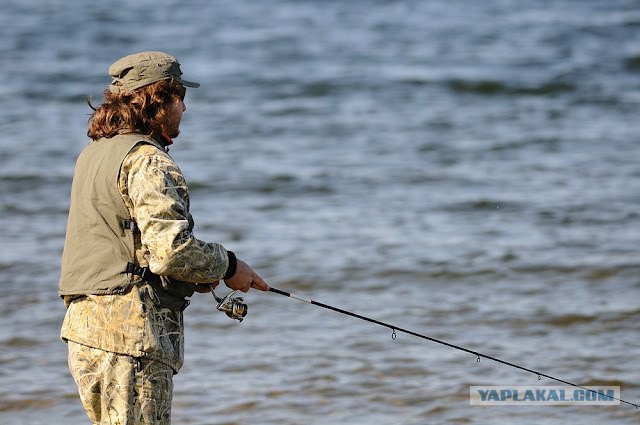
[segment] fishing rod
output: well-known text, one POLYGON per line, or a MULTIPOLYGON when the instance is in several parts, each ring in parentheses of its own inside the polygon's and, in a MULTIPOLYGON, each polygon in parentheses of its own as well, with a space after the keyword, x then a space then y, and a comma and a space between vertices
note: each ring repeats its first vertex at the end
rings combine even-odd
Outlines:
MULTIPOLYGON (((396 331, 402 332, 407 334, 475 355, 478 363, 483 358, 537 375, 539 381, 543 377, 602 396, 604 394, 566 380, 562 379, 513 363, 461 346, 457 345, 422 334, 391 324, 377 320, 333 306, 309 299, 272 287, 270 287, 269 291, 277 294, 310 304, 342 314, 356 318, 385 327, 392 330, 392 339, 396 339, 396 331)), ((608 395, 604 395, 608 398, 633 406, 637 409, 640 408, 640 404, 630 402, 623 399, 608 395)))

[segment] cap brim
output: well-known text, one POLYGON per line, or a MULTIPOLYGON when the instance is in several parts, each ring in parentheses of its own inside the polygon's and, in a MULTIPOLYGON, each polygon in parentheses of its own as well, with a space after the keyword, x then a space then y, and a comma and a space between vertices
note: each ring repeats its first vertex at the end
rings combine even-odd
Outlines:
POLYGON ((200 87, 200 83, 188 81, 183 79, 181 79, 181 83, 185 86, 187 87, 196 88, 200 87))

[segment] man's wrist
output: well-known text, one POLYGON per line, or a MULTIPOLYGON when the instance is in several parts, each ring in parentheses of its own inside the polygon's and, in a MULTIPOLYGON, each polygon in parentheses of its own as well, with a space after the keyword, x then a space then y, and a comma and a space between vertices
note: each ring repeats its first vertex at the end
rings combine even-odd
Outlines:
POLYGON ((237 267, 237 259, 235 255, 232 251, 227 251, 228 259, 228 265, 227 270, 223 278, 224 280, 232 278, 236 271, 237 267))

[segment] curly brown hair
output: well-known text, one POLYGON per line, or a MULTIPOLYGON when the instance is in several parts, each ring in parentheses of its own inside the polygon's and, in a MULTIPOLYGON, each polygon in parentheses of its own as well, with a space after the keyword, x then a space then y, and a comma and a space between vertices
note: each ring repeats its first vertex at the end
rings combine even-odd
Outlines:
POLYGON ((121 91, 113 91, 107 88, 104 93, 104 102, 96 108, 89 104, 94 111, 89 118, 87 135, 94 140, 113 137, 119 134, 130 133, 139 133, 156 138, 162 134, 164 121, 169 107, 176 97, 183 99, 187 90, 181 83, 171 80, 161 80, 131 92, 121 91))

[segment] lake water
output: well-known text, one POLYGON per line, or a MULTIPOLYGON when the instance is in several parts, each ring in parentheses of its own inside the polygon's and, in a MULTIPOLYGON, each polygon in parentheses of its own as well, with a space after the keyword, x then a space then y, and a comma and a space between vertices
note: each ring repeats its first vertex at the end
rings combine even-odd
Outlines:
MULTIPOLYGON (((66 346, 57 338, 65 307, 56 294, 74 158, 86 143, 87 95, 100 104, 110 62, 140 50, 163 50, 178 56, 186 77, 203 85, 188 92, 182 133, 170 151, 190 183, 197 238, 220 242, 251 264, 272 286, 459 345, 583 385, 620 385, 623 399, 640 403, 640 264, 640 167, 640 2, 628 0, 470 1, 116 1, 109 2, 4 0, 0 17, 0 58, 4 79, 0 89, 0 206, 3 226, 0 277, 4 293, 0 303, 0 424, 88 424, 66 365, 66 346)), ((437 344, 399 333, 394 341, 388 329, 270 293, 248 293, 249 315, 240 326, 215 310, 212 297, 198 294, 186 312, 186 365, 175 378, 173 418, 175 424, 340 424, 525 423, 638 424, 640 411, 630 406, 469 406, 470 385, 556 385, 552 381, 437 344)))

